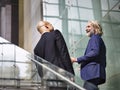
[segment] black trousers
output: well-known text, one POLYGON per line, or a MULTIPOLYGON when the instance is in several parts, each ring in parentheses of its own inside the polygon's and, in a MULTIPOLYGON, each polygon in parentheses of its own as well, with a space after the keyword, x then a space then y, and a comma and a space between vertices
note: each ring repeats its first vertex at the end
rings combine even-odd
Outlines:
POLYGON ((98 86, 98 82, 95 80, 88 80, 87 82, 86 80, 83 87, 87 90, 99 90, 98 86))

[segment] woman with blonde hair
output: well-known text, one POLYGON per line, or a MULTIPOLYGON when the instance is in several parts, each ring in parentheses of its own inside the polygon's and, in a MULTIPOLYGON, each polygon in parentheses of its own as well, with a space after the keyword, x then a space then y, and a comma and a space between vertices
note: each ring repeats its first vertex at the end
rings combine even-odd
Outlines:
MULTIPOLYGON (((74 76, 74 71, 71 61, 68 50, 66 43, 63 36, 59 30, 54 30, 54 28, 52 24, 50 22, 46 21, 39 21, 37 25, 37 29, 41 35, 41 37, 36 46, 34 49, 34 54, 42 58, 64 70, 70 73, 74 76)), ((41 69, 38 68, 38 72, 41 77, 42 77, 41 69)))

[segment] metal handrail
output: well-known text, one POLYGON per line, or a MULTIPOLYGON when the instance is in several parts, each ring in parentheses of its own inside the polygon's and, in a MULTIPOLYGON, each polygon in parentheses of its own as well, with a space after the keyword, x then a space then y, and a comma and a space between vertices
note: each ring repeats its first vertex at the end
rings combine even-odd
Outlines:
POLYGON ((43 64, 39 62, 33 58, 29 56, 27 56, 30 60, 31 58, 31 60, 44 68, 53 73, 67 82, 72 85, 76 87, 80 90, 87 90, 85 89, 82 87, 81 87, 67 78, 55 71, 43 64))

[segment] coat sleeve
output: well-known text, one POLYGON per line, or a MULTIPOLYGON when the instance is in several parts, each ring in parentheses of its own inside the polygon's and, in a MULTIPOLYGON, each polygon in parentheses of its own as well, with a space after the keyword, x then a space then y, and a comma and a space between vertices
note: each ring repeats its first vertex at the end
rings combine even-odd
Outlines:
POLYGON ((63 63, 65 69, 69 72, 73 74, 74 74, 74 72, 70 58, 68 50, 64 39, 60 31, 59 30, 55 30, 55 31, 56 45, 59 52, 61 56, 61 60, 62 58, 61 62, 63 63))
POLYGON ((83 61, 88 61, 92 60, 98 56, 100 52, 100 38, 98 36, 95 36, 91 37, 91 38, 88 44, 85 55, 81 57, 77 58, 78 63, 85 62, 83 61))

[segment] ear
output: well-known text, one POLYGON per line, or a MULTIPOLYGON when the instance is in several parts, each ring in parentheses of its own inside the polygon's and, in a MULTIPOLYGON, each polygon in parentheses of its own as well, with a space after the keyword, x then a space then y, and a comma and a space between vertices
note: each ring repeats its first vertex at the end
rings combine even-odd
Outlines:
POLYGON ((47 28, 48 30, 48 26, 44 26, 47 28))

